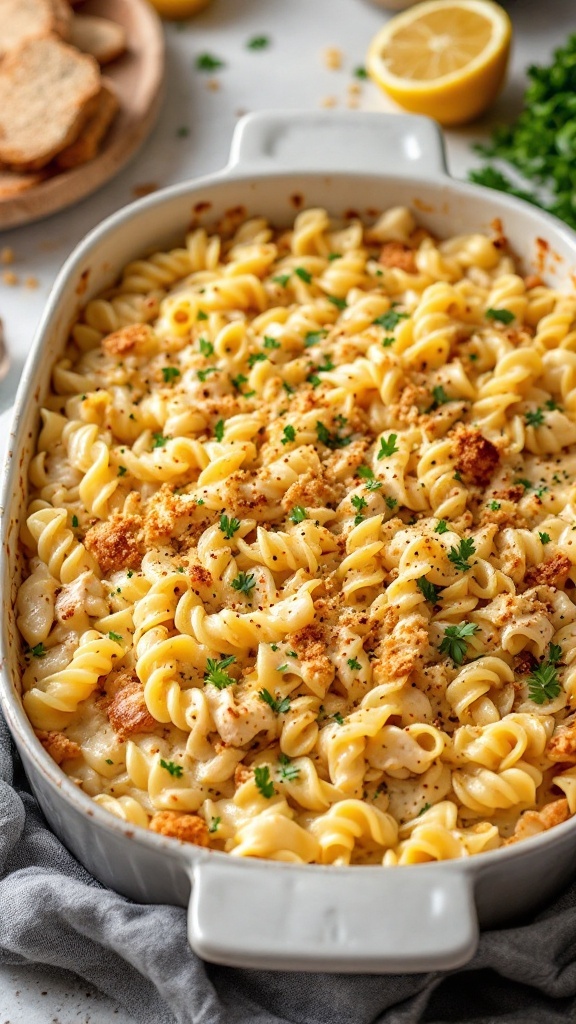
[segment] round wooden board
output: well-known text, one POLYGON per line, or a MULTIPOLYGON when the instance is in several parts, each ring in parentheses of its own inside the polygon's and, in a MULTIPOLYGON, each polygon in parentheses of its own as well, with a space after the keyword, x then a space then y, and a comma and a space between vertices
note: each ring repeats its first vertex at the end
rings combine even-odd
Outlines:
POLYGON ((128 50, 124 55, 102 68, 103 75, 112 82, 120 103, 120 108, 98 155, 91 161, 69 171, 59 172, 16 196, 0 200, 0 229, 17 226, 39 219, 75 203, 100 187, 123 167, 139 147, 152 129, 161 106, 164 74, 164 40, 161 22, 146 0, 88 0, 77 9, 82 13, 98 15, 119 23, 127 30, 128 50))

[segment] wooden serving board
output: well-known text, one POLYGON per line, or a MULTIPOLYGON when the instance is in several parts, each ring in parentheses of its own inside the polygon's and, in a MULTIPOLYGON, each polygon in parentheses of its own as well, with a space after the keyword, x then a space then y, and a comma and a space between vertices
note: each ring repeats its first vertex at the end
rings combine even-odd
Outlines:
POLYGON ((77 9, 82 13, 102 16, 119 23, 125 28, 128 40, 128 52, 102 68, 103 75, 112 82, 120 103, 120 108, 98 155, 91 161, 71 170, 57 173, 15 197, 0 199, 0 229, 9 228, 39 219, 73 204, 99 188, 123 167, 139 147, 152 129, 161 106, 164 76, 164 38, 160 20, 146 0, 88 0, 77 9))

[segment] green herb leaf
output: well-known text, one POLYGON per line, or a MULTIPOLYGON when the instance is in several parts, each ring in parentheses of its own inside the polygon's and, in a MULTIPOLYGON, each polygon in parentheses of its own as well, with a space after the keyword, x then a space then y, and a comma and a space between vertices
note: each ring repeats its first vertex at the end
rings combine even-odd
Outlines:
POLYGON ((218 371, 219 368, 213 366, 205 369, 197 371, 197 377, 201 382, 205 382, 209 375, 218 371))
POLYGON ((452 546, 448 553, 448 558, 454 565, 456 569, 464 572, 471 568, 468 560, 476 551, 474 540, 473 538, 462 538, 457 548, 452 546))
POLYGON ((241 524, 239 520, 235 518, 230 518, 223 513, 220 518, 219 528, 224 535, 226 539, 231 539, 236 531, 239 529, 241 524))
POLYGON ((363 512, 368 506, 366 499, 358 495, 354 495, 351 499, 351 503, 358 513, 354 520, 355 525, 359 525, 362 521, 364 517, 363 512))
POLYGON ((180 765, 179 765, 172 761, 165 761, 164 759, 160 759, 160 766, 169 772, 170 775, 179 779, 183 774, 184 768, 180 765))
POLYGON ((380 440, 380 449, 377 454, 377 459, 382 460, 383 458, 391 456, 400 450, 396 444, 397 438, 396 432, 389 435, 388 440, 382 437, 380 440))
POLYGON ((560 645, 550 644, 548 659, 539 664, 528 677, 528 695, 531 700, 540 705, 556 698, 561 691, 561 687, 555 665, 561 660, 562 652, 560 645))
POLYGON ((120 643, 123 639, 122 635, 116 633, 112 631, 109 631, 107 635, 110 640, 116 642, 120 643))
POLYGON ((440 520, 435 528, 434 532, 439 534, 443 534, 448 532, 448 526, 445 519, 440 520))
POLYGON ((217 421, 214 429, 214 433, 217 441, 222 442, 224 435, 225 427, 223 418, 217 421))
POLYGON ((286 287, 291 275, 288 273, 273 277, 273 282, 277 283, 283 287, 286 287))
POLYGON ((169 439, 168 437, 164 436, 158 432, 154 432, 152 435, 153 439, 152 450, 164 447, 169 439))
POLYGON ((78 516, 74 515, 73 515, 71 520, 71 524, 72 528, 78 528, 79 524, 78 516))
POLYGON ((434 605, 438 602, 438 598, 439 588, 428 581, 425 576, 416 580, 417 585, 427 601, 434 605))
POLYGON ((176 367, 171 366, 167 366, 162 368, 162 374, 164 383, 170 383, 174 382, 177 378, 181 376, 181 371, 176 367))
POLYGON ((311 331, 307 332, 304 338, 304 343, 306 349, 311 347, 323 339, 327 334, 327 330, 318 330, 316 331, 311 331))
POLYGON ((308 518, 308 514, 305 508, 301 506, 294 506, 287 517, 295 524, 299 524, 308 518))
POLYGON ((385 496, 385 502, 388 508, 391 510, 395 509, 397 507, 398 503, 397 499, 394 498, 389 496, 385 496))
POLYGON ((537 410, 532 411, 528 411, 525 415, 525 424, 531 426, 536 427, 540 426, 544 423, 545 419, 543 410, 540 408, 535 409, 537 410))
POLYGON ((353 71, 353 75, 357 78, 365 81, 368 77, 368 73, 365 67, 361 66, 357 66, 353 71))
POLYGON ((357 671, 361 669, 361 665, 359 661, 355 658, 347 659, 347 663, 351 670, 357 671))
POLYGON ((280 766, 279 773, 281 780, 291 782, 296 781, 300 774, 300 769, 298 766, 291 764, 291 759, 285 754, 281 753, 278 758, 280 766))
POLYGON ((122 465, 120 465, 119 467, 118 465, 117 475, 118 477, 122 477, 126 475, 128 471, 126 467, 122 465))
POLYGON ((197 56, 195 65, 197 70, 204 72, 211 72, 219 69, 225 67, 225 63, 217 57, 212 54, 205 52, 197 56))
POLYGON ((312 274, 303 267, 297 267, 294 271, 297 276, 304 282, 309 284, 312 280, 312 274))
POLYGON ((295 428, 291 425, 287 425, 283 430, 283 435, 280 442, 284 445, 295 441, 296 433, 295 428))
POLYGON ((442 641, 439 648, 440 653, 445 653, 451 658, 455 665, 462 665, 467 649, 467 638, 474 635, 478 631, 480 627, 475 624, 466 622, 459 625, 447 627, 442 641))
POLYGON ((489 504, 489 506, 490 510, 494 511, 498 511, 501 507, 501 503, 495 500, 492 500, 489 504))
MULTIPOLYGON (((280 714, 286 713, 290 707, 290 698, 286 697, 279 700, 275 699, 271 693, 266 689, 261 689, 258 694, 259 698, 264 702, 268 704, 275 713, 280 714)), ((288 666, 284 666, 285 669, 288 666)))
POLYGON ((344 720, 341 713, 337 712, 332 716, 336 722, 340 725, 344 725, 344 720))
POLYGON ((256 766, 254 772, 254 778, 257 789, 260 791, 261 795, 268 799, 275 795, 275 789, 272 781, 270 778, 270 774, 268 766, 256 766))
POLYGON ((505 309, 498 309, 488 308, 485 313, 485 317, 494 321, 500 322, 506 325, 510 324, 515 318, 515 314, 509 310, 505 309))
POLYGON ((442 405, 454 401, 446 393, 442 385, 432 387, 433 402, 428 411, 433 411, 442 405))
POLYGON ((40 642, 32 647, 27 649, 26 653, 31 655, 36 658, 42 658, 47 654, 47 650, 42 642, 40 642))
POLYGON ((341 298, 331 295, 326 296, 328 300, 341 311, 347 308, 347 302, 345 298, 341 298))
POLYGON ((270 44, 270 38, 261 34, 260 36, 254 36, 249 39, 246 44, 246 48, 253 50, 262 50, 267 48, 270 44))
POLYGON ((200 308, 197 312, 196 319, 198 321, 204 321, 208 320, 208 314, 200 308))
POLYGON ((548 533, 544 532, 539 532, 539 538, 542 544, 545 545, 549 543, 550 543, 551 539, 550 535, 548 533))
POLYGON ((214 347, 212 343, 202 336, 199 340, 199 348, 202 355, 207 358, 212 356, 214 353, 214 347))
POLYGON ((316 429, 317 437, 320 442, 333 450, 345 447, 352 442, 352 436, 350 435, 344 437, 340 436, 339 432, 330 432, 326 426, 320 421, 316 421, 316 429))
POLYGON ((410 318, 408 313, 400 313, 395 310, 391 309, 380 316, 373 321, 374 324, 382 327, 387 331, 391 331, 404 319, 410 318))
POLYGON ((248 594, 249 596, 256 583, 255 574, 248 574, 242 570, 232 581, 232 586, 236 591, 248 594))
POLYGON ((225 671, 227 667, 236 661, 235 656, 231 655, 219 660, 210 658, 207 659, 207 670, 204 676, 204 680, 213 685, 220 690, 234 684, 237 681, 225 671))
POLYGON ((263 341, 263 347, 268 350, 275 350, 281 348, 281 344, 275 339, 269 336, 264 336, 263 341))
POLYGON ((215 816, 217 817, 212 817, 208 829, 209 833, 216 833, 221 822, 221 816, 215 816))

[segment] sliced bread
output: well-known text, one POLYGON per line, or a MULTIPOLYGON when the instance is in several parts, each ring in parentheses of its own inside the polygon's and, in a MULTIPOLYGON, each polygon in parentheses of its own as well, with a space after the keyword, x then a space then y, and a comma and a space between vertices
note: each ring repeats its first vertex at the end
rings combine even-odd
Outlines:
POLYGON ((84 126, 75 142, 63 150, 56 158, 56 163, 59 168, 65 170, 73 168, 91 160, 97 155, 100 145, 106 134, 114 118, 119 106, 116 95, 107 83, 103 84, 98 100, 97 109, 84 126))
POLYGON ((73 16, 72 11, 66 0, 0 0, 0 58, 20 46, 29 39, 45 37, 51 35, 69 38, 73 16))
POLYGON ((27 41, 20 49, 9 54, 0 65, 0 162, 14 170, 37 170, 48 164, 54 156, 77 139, 86 121, 95 111, 101 87, 101 79, 98 64, 93 58, 54 38, 27 41))
POLYGON ((108 19, 89 15, 76 15, 72 22, 70 42, 83 52, 91 54, 102 66, 116 59, 125 51, 127 42, 126 32, 121 25, 108 19))

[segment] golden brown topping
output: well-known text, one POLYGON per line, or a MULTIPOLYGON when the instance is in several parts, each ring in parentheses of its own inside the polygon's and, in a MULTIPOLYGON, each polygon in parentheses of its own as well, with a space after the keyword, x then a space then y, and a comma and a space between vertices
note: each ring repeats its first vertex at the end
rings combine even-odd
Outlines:
POLYGON ((486 486, 490 481, 500 461, 500 454, 495 445, 483 436, 479 430, 469 427, 464 427, 457 432, 454 438, 454 452, 456 459, 456 467, 466 481, 481 486, 486 486))
POLYGON ((513 835, 504 842, 505 846, 541 833, 567 820, 570 816, 567 799, 563 798, 546 805, 539 811, 527 810, 522 813, 516 825, 513 835))
POLYGON ((133 734, 141 732, 153 732, 158 728, 158 723, 150 714, 145 703, 143 687, 135 672, 128 671, 117 677, 115 683, 118 688, 107 707, 107 714, 110 722, 120 740, 124 740, 133 734))
POLYGON ((540 585, 549 585, 555 587, 562 586, 565 582, 572 568, 572 564, 569 558, 565 554, 558 553, 546 562, 541 563, 528 569, 524 578, 524 584, 528 587, 532 587, 540 585))
POLYGON ((146 348, 149 342, 151 335, 151 330, 149 326, 145 324, 132 324, 108 335, 101 340, 102 347, 109 356, 123 356, 136 350, 140 347, 146 348))
POLYGON ((214 581, 212 576, 209 570, 199 564, 192 564, 189 569, 189 575, 192 581, 192 583, 198 586, 212 586, 214 581))
POLYGON ((188 813, 179 813, 171 811, 162 811, 154 814, 150 822, 149 828, 156 833, 166 836, 172 837, 184 842, 189 842, 206 848, 209 844, 209 834, 205 821, 196 814, 188 813))
POLYGON ((138 568, 142 557, 140 548, 139 537, 142 525, 141 517, 134 515, 125 515, 117 511, 106 521, 97 523, 87 531, 84 541, 85 546, 95 557, 103 573, 125 568, 138 568))
POLYGON ((73 759, 81 756, 81 748, 77 743, 67 738, 64 733, 57 731, 45 731, 37 730, 36 734, 42 745, 47 752, 59 766, 63 761, 73 759))
POLYGON ((383 244, 378 258, 380 263, 386 267, 395 267, 411 274, 417 273, 417 269, 414 252, 410 247, 399 241, 389 241, 383 244))
POLYGON ((546 752, 549 758, 554 762, 576 763, 576 716, 572 715, 559 725, 556 729, 548 744, 546 752))

